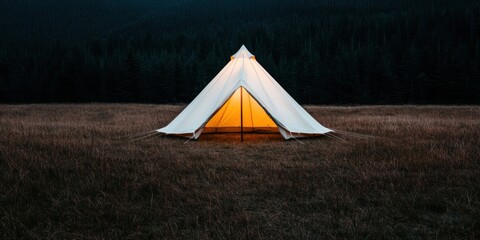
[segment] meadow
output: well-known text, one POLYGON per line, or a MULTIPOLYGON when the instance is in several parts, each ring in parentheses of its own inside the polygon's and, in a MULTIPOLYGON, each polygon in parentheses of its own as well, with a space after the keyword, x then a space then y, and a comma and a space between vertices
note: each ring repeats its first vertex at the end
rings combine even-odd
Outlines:
POLYGON ((197 141, 185 142, 185 138, 161 137, 131 142, 124 137, 160 128, 173 119, 185 107, 175 105, 108 104, 34 104, 30 105, 0 105, 0 239, 26 238, 95 239, 141 238, 168 239, 397 239, 474 239, 480 236, 480 106, 306 106, 307 110, 322 124, 330 128, 371 136, 367 137, 340 136, 346 141, 326 137, 287 141, 275 134, 247 134, 243 143, 238 134, 204 135, 197 141))

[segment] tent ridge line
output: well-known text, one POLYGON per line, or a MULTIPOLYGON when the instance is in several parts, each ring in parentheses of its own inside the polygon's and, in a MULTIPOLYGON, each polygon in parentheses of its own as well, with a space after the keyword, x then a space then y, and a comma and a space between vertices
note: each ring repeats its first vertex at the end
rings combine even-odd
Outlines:
MULTIPOLYGON (((251 61, 250 62, 250 63, 255 72, 257 78, 260 85, 265 93, 267 93, 267 97, 269 95, 267 91, 266 92, 265 88, 263 84, 263 82, 260 78, 258 73, 255 67, 251 61)), ((268 99, 273 107, 276 109, 274 110, 278 110, 271 100, 269 99, 268 99)))
MULTIPOLYGON (((216 79, 220 79, 225 73, 228 69, 227 67, 230 62, 221 70, 221 71, 217 76, 212 79, 208 85, 207 83, 207 85, 192 102, 188 105, 183 110, 170 124, 165 127, 167 127, 172 123, 181 115, 191 106, 191 103, 195 102, 199 96, 206 95, 212 90, 210 88, 209 91, 203 92, 208 86, 211 83, 216 79)), ((188 119, 183 118, 180 123, 177 123, 177 125, 182 123, 188 119)), ((216 85, 218 82, 218 81, 214 83, 213 82, 212 87, 216 85)))
MULTIPOLYGON (((233 68, 232 66, 232 70, 231 70, 227 79, 226 81, 227 83, 229 79, 230 79, 233 72, 236 66, 237 62, 235 62, 233 68)), ((221 92, 223 92, 226 87, 226 83, 222 88, 221 92)), ((221 97, 219 96, 217 97, 215 102, 218 102, 218 99, 221 97)), ((220 106, 224 104, 223 102, 220 106)))
MULTIPOLYGON (((283 91, 282 90, 286 92, 277 81, 275 85, 275 82, 273 82, 274 87, 278 89, 279 91, 283 91)), ((273 79, 273 77, 257 62, 258 65, 260 65, 261 69, 264 73, 265 74, 269 77, 273 79)), ((314 131, 315 128, 308 122, 306 122, 314 131)), ((290 105, 282 99, 288 107, 292 110, 290 105)), ((297 119, 299 119, 301 121, 303 120, 296 115, 297 119)), ((292 100, 296 102, 289 94, 288 96, 293 99, 292 100)), ((316 121, 310 114, 307 114, 311 117, 316 121)), ((306 111, 302 106, 302 108, 306 113, 306 111)), ((301 104, 296 103, 299 105, 301 104)), ((302 121, 304 122, 306 121, 302 121)))

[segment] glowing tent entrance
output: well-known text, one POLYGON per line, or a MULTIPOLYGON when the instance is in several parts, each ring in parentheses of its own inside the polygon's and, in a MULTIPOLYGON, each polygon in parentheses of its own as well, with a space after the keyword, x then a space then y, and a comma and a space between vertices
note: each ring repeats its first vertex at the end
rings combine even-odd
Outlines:
POLYGON ((155 131, 169 135, 178 135, 198 139, 202 133, 241 132, 243 137, 243 132, 279 132, 285 139, 323 135, 333 131, 319 123, 288 94, 278 83, 257 61, 254 55, 249 52, 244 45, 230 59, 226 66, 220 71, 198 95, 178 116, 166 126, 155 131))
POLYGON ((277 126, 271 118, 252 96, 243 87, 239 87, 232 95, 206 124, 204 129, 204 133, 215 133, 234 132, 238 133, 249 132, 268 133, 275 132, 279 132, 277 126))

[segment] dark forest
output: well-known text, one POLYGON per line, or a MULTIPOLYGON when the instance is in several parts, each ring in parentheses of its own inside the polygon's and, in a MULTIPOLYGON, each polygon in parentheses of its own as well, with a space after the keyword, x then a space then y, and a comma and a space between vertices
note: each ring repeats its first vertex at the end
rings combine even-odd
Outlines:
POLYGON ((428 0, 424 1, 402 0, 247 0, 237 1, 215 0, 204 1, 186 0, 177 1, 153 0, 41 0, 23 0, 9 1, 1 0, 0 8, 0 102, 8 103, 57 102, 128 102, 151 103, 187 103, 194 98, 229 60, 243 43, 272 76, 301 104, 480 104, 480 1, 468 0, 428 0))

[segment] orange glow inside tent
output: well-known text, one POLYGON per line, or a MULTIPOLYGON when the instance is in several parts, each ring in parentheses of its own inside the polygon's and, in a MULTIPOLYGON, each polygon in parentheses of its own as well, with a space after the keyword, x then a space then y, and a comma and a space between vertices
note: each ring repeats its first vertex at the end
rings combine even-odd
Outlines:
POLYGON ((240 132, 243 124, 243 132, 279 132, 276 124, 252 96, 243 87, 239 87, 232 95, 207 123, 205 126, 204 132, 208 133, 221 132, 240 132))

